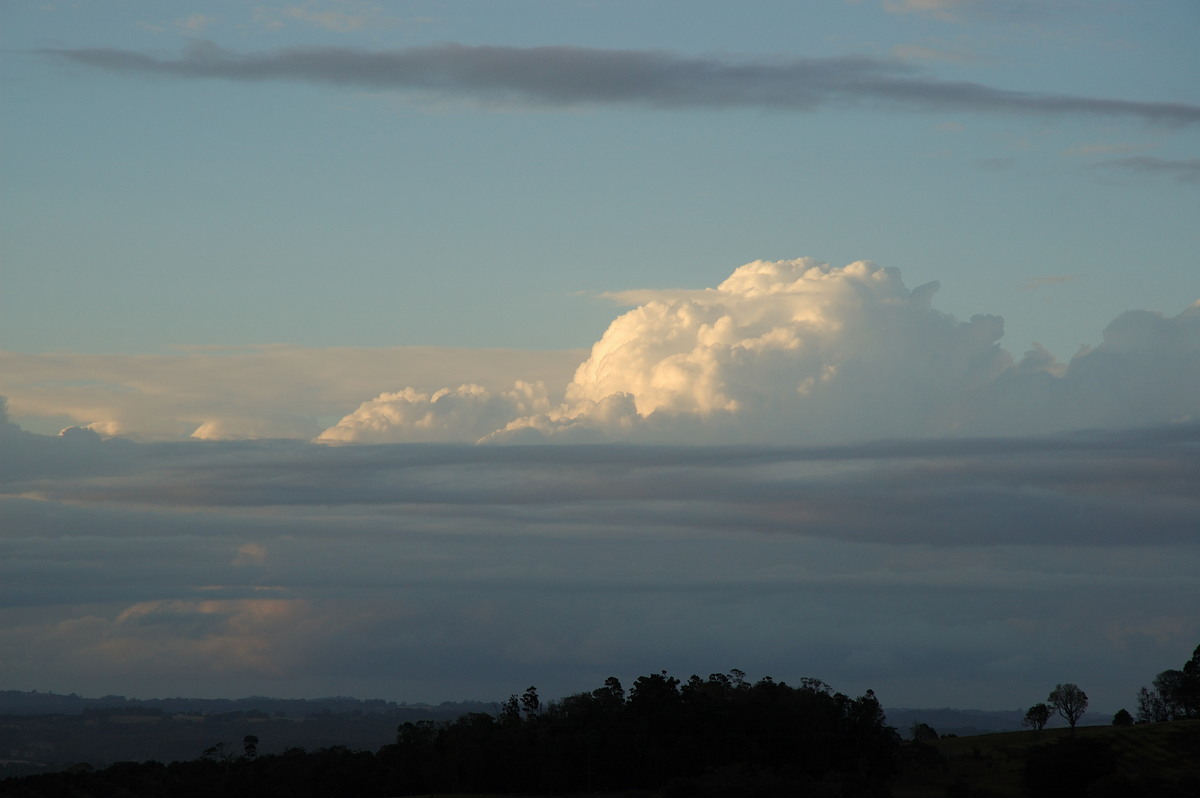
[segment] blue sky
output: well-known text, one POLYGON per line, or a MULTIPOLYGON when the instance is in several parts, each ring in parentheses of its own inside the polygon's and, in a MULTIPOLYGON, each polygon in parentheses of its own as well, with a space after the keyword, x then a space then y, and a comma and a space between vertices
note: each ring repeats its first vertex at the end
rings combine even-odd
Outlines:
POLYGON ((1036 702, 1058 681, 1079 681, 1106 710, 1130 703, 1138 686, 1185 659, 1200 636, 1195 528, 1200 396, 1200 98, 1196 49, 1200 10, 1193 2, 954 0, 783 2, 0 2, 0 395, 8 401, 0 425, 0 650, 13 687, 96 693, 355 694, 414 700, 503 697, 534 679, 552 694, 661 668, 820 677, 842 690, 876 689, 887 704, 1011 707, 1036 702))
POLYGON ((1200 17, 1193 3, 927 3, 943 12, 895 11, 864 3, 300 3, 5 3, 5 143, 5 347, 21 351, 145 352, 182 345, 291 343, 306 346, 444 345, 564 349, 590 346, 615 314, 596 294, 620 289, 712 286, 745 261, 812 256, 839 266, 862 258, 900 269, 909 286, 940 280, 939 307, 960 317, 992 312, 1006 318, 1005 345, 1019 354, 1036 340, 1065 360, 1123 310, 1143 308, 1175 315, 1195 299, 1196 127, 1128 116, 893 107, 877 98, 833 100, 799 112, 765 106, 650 108, 628 102, 546 105, 452 90, 437 94, 281 79, 248 83, 105 71, 67 59, 73 49, 114 48, 171 60, 201 41, 251 56, 297 47, 380 51, 452 44, 521 48, 545 46, 651 51, 738 62, 861 56, 911 68, 918 79, 974 82, 996 90, 1149 103, 1196 103, 1194 41, 1200 17))

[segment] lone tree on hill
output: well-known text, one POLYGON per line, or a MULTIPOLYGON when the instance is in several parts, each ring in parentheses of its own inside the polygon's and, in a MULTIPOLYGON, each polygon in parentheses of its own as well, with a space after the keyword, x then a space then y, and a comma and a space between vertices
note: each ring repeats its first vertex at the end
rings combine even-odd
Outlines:
POLYGON ((1088 704, 1088 696, 1077 686, 1070 683, 1056 685, 1055 689, 1049 694, 1047 701, 1068 723, 1073 734, 1078 720, 1085 714, 1088 704))
POLYGON ((1022 725, 1039 732, 1046 724, 1054 712, 1046 703, 1038 703, 1029 708, 1025 714, 1022 725))

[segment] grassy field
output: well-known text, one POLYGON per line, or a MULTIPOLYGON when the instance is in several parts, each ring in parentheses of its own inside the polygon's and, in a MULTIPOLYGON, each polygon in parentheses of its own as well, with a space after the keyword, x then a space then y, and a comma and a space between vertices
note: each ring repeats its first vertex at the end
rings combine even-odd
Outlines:
MULTIPOLYGON (((1060 777, 1068 780, 1064 789, 1045 783, 1040 785, 1046 795, 1126 796, 1145 795, 1151 796, 1200 795, 1200 720, 1123 727, 1099 726, 1077 728, 1074 738, 1090 750, 1103 752, 1103 757, 1079 766, 1082 773, 1072 772, 1066 764, 1060 777), (1088 784, 1089 779, 1106 769, 1112 769, 1088 784)), ((935 740, 931 745, 937 756, 927 751, 921 761, 908 761, 893 786, 893 798, 996 798, 1028 795, 1022 780, 1030 756, 1053 762, 1062 743, 1069 743, 1071 735, 1068 729, 1003 733, 935 740)))

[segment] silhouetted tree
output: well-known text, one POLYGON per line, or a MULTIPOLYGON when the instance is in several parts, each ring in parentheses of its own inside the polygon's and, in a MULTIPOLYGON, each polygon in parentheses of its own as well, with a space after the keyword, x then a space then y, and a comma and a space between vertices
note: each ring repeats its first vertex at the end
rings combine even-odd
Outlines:
POLYGON ((1137 723, 1151 723, 1167 721, 1169 717, 1165 703, 1157 691, 1142 687, 1139 691, 1137 699, 1137 723))
POLYGON ((531 717, 536 718, 540 712, 541 708, 541 703, 535 686, 530 686, 523 694, 521 698, 521 706, 527 718, 531 717))
POLYGON ((620 704, 624 703, 625 697, 625 692, 620 681, 615 677, 608 677, 605 681, 603 689, 606 690, 615 703, 620 704))
POLYGON ((1049 694, 1047 701, 1068 723, 1073 733, 1078 720, 1085 714, 1088 704, 1088 697, 1079 687, 1071 683, 1057 684, 1055 689, 1049 694))
POLYGON ((1039 731, 1044 727, 1054 712, 1046 703, 1038 703, 1029 708, 1025 714, 1022 723, 1023 726, 1039 731))
POLYGON ((511 694, 509 698, 501 704, 498 718, 502 723, 507 724, 519 723, 521 719, 521 712, 519 699, 515 694, 511 694))
POLYGON ((1153 690, 1160 696, 1167 720, 1173 720, 1177 718, 1186 716, 1183 704, 1183 688, 1185 677, 1182 670, 1169 669, 1158 673, 1153 682, 1153 690))
POLYGON ((1161 672, 1156 676, 1150 688, 1140 688, 1138 696, 1138 722, 1164 722, 1187 716, 1184 697, 1186 678, 1184 671, 1171 669, 1161 672))
POLYGON ((911 726, 910 731, 913 740, 919 742, 928 742, 939 739, 938 733, 929 724, 914 721, 911 726))
POLYGON ((636 712, 651 712, 674 705, 679 699, 679 678, 668 676, 666 670, 661 673, 638 677, 635 681, 629 695, 629 706, 636 712))
POLYGON ((257 750, 259 742, 259 738, 255 735, 246 735, 243 739, 243 757, 246 759, 254 759, 257 755, 257 750))
POLYGON ((1200 718, 1200 646, 1196 647, 1191 657, 1180 670, 1169 669, 1161 672, 1155 677, 1151 687, 1142 687, 1138 694, 1137 719, 1139 723, 1168 721, 1178 718, 1200 718))
POLYGON ((1122 708, 1115 714, 1112 721, 1112 725, 1117 726, 1129 726, 1133 725, 1134 721, 1133 717, 1126 709, 1122 708))
POLYGON ((1187 662, 1183 666, 1182 670, 1183 676, 1180 686, 1179 700, 1186 717, 1193 718, 1200 717, 1200 645, 1198 645, 1187 662))

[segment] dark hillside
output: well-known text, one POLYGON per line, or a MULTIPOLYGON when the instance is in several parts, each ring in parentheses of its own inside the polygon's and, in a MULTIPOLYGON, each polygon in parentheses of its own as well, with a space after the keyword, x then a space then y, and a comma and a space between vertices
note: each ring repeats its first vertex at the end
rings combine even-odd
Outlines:
POLYGON ((1102 798, 1106 796, 1200 796, 1200 720, 1182 720, 1172 722, 1121 727, 1107 726, 1079 727, 1073 738, 1068 729, 1048 729, 940 739, 925 744, 905 744, 901 771, 893 785, 894 798, 945 798, 949 796, 996 798, 1003 796, 1052 796, 1064 798, 1074 795, 1102 798))

